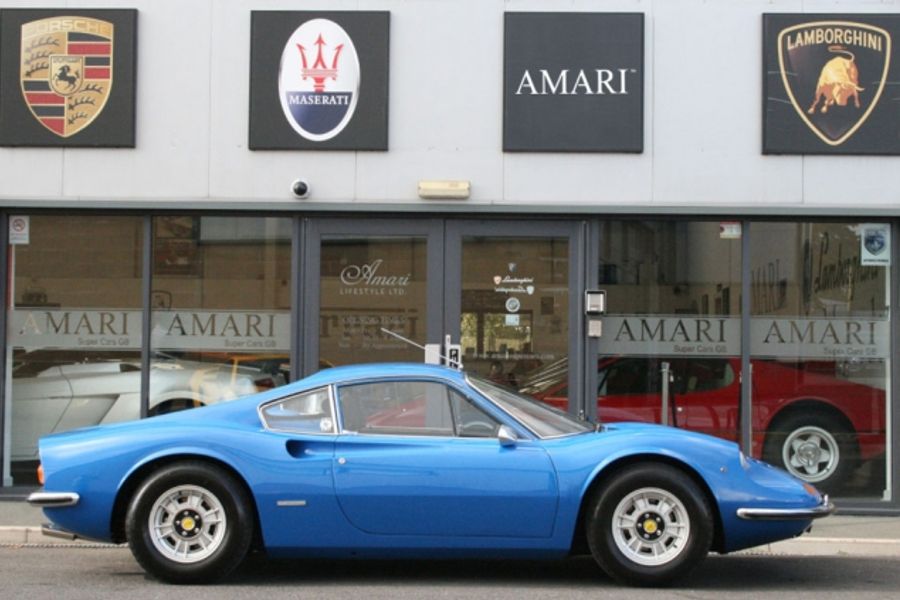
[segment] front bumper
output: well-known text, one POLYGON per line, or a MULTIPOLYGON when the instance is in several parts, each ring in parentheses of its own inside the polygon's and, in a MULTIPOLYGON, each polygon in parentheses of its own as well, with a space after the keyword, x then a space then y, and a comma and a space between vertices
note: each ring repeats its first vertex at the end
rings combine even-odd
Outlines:
POLYGON ((747 520, 803 520, 814 519, 828 516, 835 511, 835 507, 826 494, 822 496, 820 504, 811 508, 797 509, 746 508, 741 508, 737 509, 736 513, 739 518, 747 520))
POLYGON ((37 506, 47 508, 52 508, 72 506, 76 505, 80 499, 79 494, 72 492, 34 492, 27 497, 27 502, 33 506, 37 506))

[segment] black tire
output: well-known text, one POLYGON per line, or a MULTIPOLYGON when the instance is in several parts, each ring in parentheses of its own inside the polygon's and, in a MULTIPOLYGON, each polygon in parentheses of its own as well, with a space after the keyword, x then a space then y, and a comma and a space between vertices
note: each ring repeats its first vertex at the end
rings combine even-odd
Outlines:
POLYGON ((776 418, 770 426, 766 436, 763 451, 763 460, 784 469, 798 478, 828 491, 838 490, 847 479, 857 463, 857 452, 854 433, 837 418, 826 413, 806 411, 790 414, 782 418, 776 418))
POLYGON ((167 466, 151 474, 140 486, 130 502, 126 519, 126 534, 130 548, 136 560, 148 573, 161 580, 176 584, 206 583, 222 579, 240 564, 248 552, 254 533, 254 520, 248 495, 243 486, 227 471, 214 465, 197 461, 186 461, 167 466))
POLYGON ((688 575, 708 554, 714 534, 712 511, 705 495, 695 482, 683 472, 669 465, 658 463, 641 463, 619 471, 597 491, 587 513, 587 531, 589 547, 595 560, 604 571, 619 582, 637 586, 661 586, 688 575))

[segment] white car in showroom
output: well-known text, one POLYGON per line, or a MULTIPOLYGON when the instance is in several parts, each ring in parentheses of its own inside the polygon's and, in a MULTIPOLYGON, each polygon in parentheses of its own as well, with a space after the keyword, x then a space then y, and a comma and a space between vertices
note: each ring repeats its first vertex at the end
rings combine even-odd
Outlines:
MULTIPOLYGON (((108 356, 98 359, 96 355, 83 362, 59 362, 66 359, 59 354, 47 353, 37 358, 31 352, 20 358, 13 370, 11 461, 38 461, 38 438, 43 435, 81 427, 136 419, 140 417, 141 364, 139 358, 116 359, 108 356)), ((188 361, 168 357, 151 361, 150 374, 149 416, 225 401, 283 384, 280 375, 267 373, 255 367, 234 363, 188 361)))

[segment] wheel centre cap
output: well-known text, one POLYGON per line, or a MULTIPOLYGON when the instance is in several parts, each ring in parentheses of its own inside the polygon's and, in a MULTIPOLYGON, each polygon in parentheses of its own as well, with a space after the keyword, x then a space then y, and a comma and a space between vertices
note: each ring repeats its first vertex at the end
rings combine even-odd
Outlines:
POLYGON ((801 460, 806 464, 811 465, 818 462, 821 455, 821 450, 817 445, 810 443, 804 443, 798 450, 798 454, 801 460))
POLYGON ((175 529, 178 534, 183 537, 188 537, 198 534, 202 526, 202 519, 198 513, 192 510, 182 510, 176 517, 174 521, 175 529))
POLYGON ((637 530, 640 537, 646 540, 655 540, 662 536, 665 529, 665 524, 662 518, 657 514, 648 512, 640 516, 637 521, 637 530))

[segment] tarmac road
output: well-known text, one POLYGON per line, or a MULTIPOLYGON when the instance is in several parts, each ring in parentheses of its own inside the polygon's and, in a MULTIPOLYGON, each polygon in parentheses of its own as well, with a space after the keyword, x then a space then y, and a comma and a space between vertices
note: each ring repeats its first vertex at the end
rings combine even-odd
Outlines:
POLYGON ((1 599, 50 598, 57 600, 99 600, 126 597, 130 600, 189 598, 193 600, 311 598, 419 599, 424 598, 507 599, 552 598, 605 598, 628 599, 665 598, 718 599, 770 598, 782 593, 793 599, 814 598, 818 600, 896 598, 900 587, 900 558, 868 557, 836 557, 755 555, 710 556, 692 576, 677 587, 660 590, 625 588, 613 582, 602 573, 588 557, 558 562, 470 561, 435 562, 431 561, 264 561, 254 558, 224 584, 208 586, 169 586, 148 578, 124 547, 103 547, 7 545, 0 547, 0 595, 1 599))

